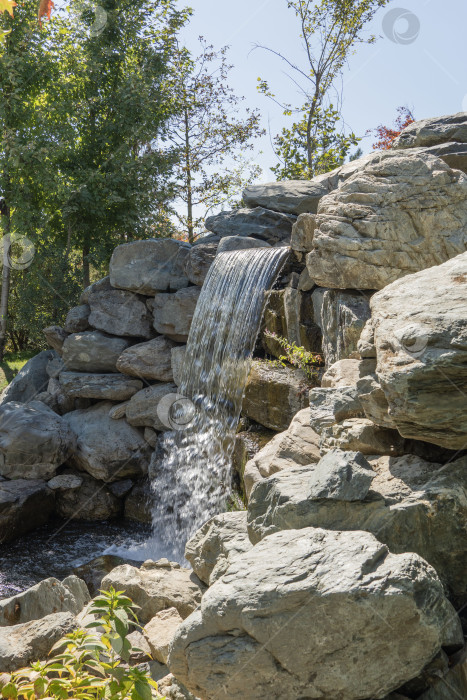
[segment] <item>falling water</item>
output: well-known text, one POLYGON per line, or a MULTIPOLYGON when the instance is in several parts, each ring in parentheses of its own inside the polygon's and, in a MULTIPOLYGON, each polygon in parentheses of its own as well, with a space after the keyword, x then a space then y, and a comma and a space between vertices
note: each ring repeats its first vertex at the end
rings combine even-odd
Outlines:
POLYGON ((164 545, 166 555, 182 561, 186 541, 207 519, 224 510, 231 483, 231 457, 246 383, 263 310, 265 293, 272 285, 288 254, 288 248, 257 248, 217 254, 202 289, 191 326, 179 394, 186 398, 173 402, 171 425, 179 428, 165 434, 161 448, 162 454, 152 485, 156 498, 153 520, 155 537, 164 545))

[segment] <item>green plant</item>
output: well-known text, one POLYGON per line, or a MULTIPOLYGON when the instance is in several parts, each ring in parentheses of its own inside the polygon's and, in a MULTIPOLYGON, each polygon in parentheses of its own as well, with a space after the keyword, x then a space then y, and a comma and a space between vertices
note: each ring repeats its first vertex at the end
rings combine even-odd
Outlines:
POLYGON ((277 360, 271 361, 271 363, 285 367, 287 363, 301 369, 309 379, 314 379, 317 375, 317 367, 324 365, 324 358, 319 354, 308 351, 302 346, 298 346, 295 342, 290 343, 286 338, 282 337, 277 334, 266 329, 264 335, 269 338, 274 339, 286 353, 280 356, 277 360))
POLYGON ((1 696, 6 699, 23 700, 33 700, 44 698, 87 700, 152 700, 157 685, 144 670, 128 666, 131 653, 140 650, 132 646, 128 638, 130 626, 138 626, 135 611, 137 607, 122 591, 102 591, 94 600, 88 612, 98 617, 85 628, 100 628, 103 634, 95 635, 84 629, 79 629, 67 635, 54 646, 50 653, 55 655, 50 661, 33 663, 30 667, 21 669, 11 674, 4 673, 0 675, 1 696))

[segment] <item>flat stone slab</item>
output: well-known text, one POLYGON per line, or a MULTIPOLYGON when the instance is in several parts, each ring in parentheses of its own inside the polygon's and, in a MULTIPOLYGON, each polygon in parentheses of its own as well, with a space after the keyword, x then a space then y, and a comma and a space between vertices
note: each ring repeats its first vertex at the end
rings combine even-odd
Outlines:
POLYGON ((72 372, 61 372, 59 380, 64 392, 69 396, 75 398, 105 399, 119 401, 124 401, 128 399, 144 387, 141 380, 128 377, 122 374, 91 374, 72 372))

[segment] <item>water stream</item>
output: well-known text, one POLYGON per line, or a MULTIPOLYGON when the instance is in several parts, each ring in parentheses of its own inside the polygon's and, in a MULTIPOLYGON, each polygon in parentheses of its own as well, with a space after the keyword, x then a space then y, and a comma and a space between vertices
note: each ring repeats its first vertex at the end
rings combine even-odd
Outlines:
POLYGON ((164 435, 159 464, 152 485, 156 500, 153 516, 154 539, 163 547, 166 556, 182 562, 186 540, 210 517, 225 510, 231 483, 231 456, 246 383, 263 310, 265 293, 273 284, 289 252, 289 248, 257 248, 221 253, 215 258, 203 286, 191 326, 180 388, 181 399, 172 403, 170 415, 174 429, 164 435))

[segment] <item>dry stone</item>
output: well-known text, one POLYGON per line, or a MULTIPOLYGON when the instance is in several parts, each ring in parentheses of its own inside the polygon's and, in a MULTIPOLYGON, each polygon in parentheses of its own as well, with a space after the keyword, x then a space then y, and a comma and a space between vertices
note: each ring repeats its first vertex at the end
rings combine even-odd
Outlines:
POLYGON ((295 700, 320 697, 324 700, 360 700, 364 698, 381 698, 418 674, 443 646, 455 647, 463 643, 460 623, 453 608, 444 596, 443 587, 434 570, 416 554, 392 554, 368 532, 334 532, 313 528, 278 532, 264 539, 250 551, 235 558, 226 573, 204 595, 200 609, 181 624, 172 643, 168 663, 170 670, 190 691, 206 700, 262 700, 271 696, 295 700))
MULTIPOLYGON (((134 426, 147 427, 162 431, 169 427, 160 419, 164 414, 163 407, 158 411, 159 404, 169 395, 173 394, 177 394, 177 386, 172 383, 166 383, 162 384, 156 384, 141 390, 131 398, 126 409, 126 419, 130 425, 134 426)), ((166 414, 170 406, 168 403, 166 414)), ((165 407, 165 402, 161 405, 165 407)))
POLYGON ((313 246, 313 238, 316 224, 315 220, 315 216, 304 213, 299 216, 292 229, 291 246, 294 251, 301 252, 310 252, 313 246))
POLYGON ((192 247, 187 257, 185 264, 185 272, 190 282, 201 287, 213 262, 217 252, 218 243, 205 243, 201 242, 197 245, 192 247))
POLYGON ((87 287, 82 293, 80 297, 80 305, 89 305, 90 300, 93 294, 98 293, 111 291, 113 288, 110 282, 110 278, 111 277, 107 276, 99 280, 98 280, 87 287))
POLYGON ((322 376, 321 386, 325 388, 334 388, 352 386, 356 386, 359 379, 373 372, 375 368, 375 364, 373 360, 344 359, 338 361, 330 366, 322 376))
POLYGON ((89 324, 96 329, 119 336, 139 337, 148 339, 153 337, 152 319, 144 298, 131 292, 118 289, 91 293, 89 301, 90 309, 89 324))
POLYGON ((44 335, 49 346, 52 348, 60 355, 62 354, 63 345, 68 335, 67 333, 62 327, 54 325, 56 326, 51 326, 44 329, 43 330, 44 335))
POLYGON ((174 341, 161 336, 147 342, 134 345, 124 351, 119 358, 117 362, 117 369, 125 374, 138 377, 142 377, 146 379, 167 382, 173 380, 173 376, 171 356, 171 352, 175 345, 174 341))
POLYGON ((8 598, 0 600, 0 627, 16 625, 39 619, 51 614, 62 612, 70 612, 77 615, 89 601, 90 597, 85 583, 73 575, 68 584, 62 583, 53 577, 45 579, 23 592, 8 598), (74 589, 75 594, 70 590, 70 586, 74 589))
POLYGON ((176 608, 170 608, 159 611, 144 627, 143 634, 148 643, 153 658, 163 664, 167 663, 169 648, 171 642, 175 634, 176 630, 183 620, 176 608))
POLYGON ((266 242, 273 246, 280 245, 289 245, 291 236, 292 227, 295 222, 296 217, 286 213, 282 213, 261 207, 250 209, 237 209, 233 211, 224 211, 206 219, 206 227, 220 237, 233 236, 252 237, 266 242))
POLYGON ((218 244, 217 253, 230 252, 237 250, 244 249, 266 247, 271 247, 271 244, 257 238, 253 238, 248 236, 233 235, 223 237, 218 244))
POLYGON ((190 246, 186 243, 172 239, 146 239, 125 244, 118 246, 113 252, 110 263, 110 282, 113 287, 127 290, 150 296, 157 292, 174 291, 187 287, 189 282, 184 270, 186 259, 190 251, 190 246))
POLYGON ((89 320, 90 308, 88 304, 82 304, 73 308, 67 313, 64 330, 68 333, 82 332, 89 328, 89 320))
POLYGON ((322 454, 332 449, 359 451, 366 455, 381 455, 400 456, 406 452, 405 441, 397 431, 375 425, 371 420, 364 418, 350 418, 322 429, 321 435, 320 448, 322 454))
POLYGON ((155 298, 154 307, 154 328, 160 333, 164 334, 175 341, 182 342, 186 342, 201 289, 198 286, 182 289, 174 294, 157 294, 155 298))
POLYGON ((316 213, 319 201, 328 191, 326 184, 320 184, 319 178, 309 180, 291 180, 248 186, 243 192, 243 200, 248 207, 262 207, 279 212, 298 215, 307 212, 316 213))
POLYGON ((85 398, 105 400, 123 401, 128 399, 143 388, 143 382, 137 379, 131 379, 121 374, 104 374, 69 372, 62 372, 60 375, 60 384, 65 394, 73 398, 85 398))
POLYGON ((15 539, 28 532, 45 524, 53 512, 55 499, 53 491, 47 487, 46 481, 40 480, 35 480, 18 479, 11 481, 0 481, 0 542, 4 543, 15 539))
MULTIPOLYGON (((397 281, 374 296, 372 300, 372 312, 377 360, 376 373, 389 407, 389 414, 401 435, 452 449, 465 449, 467 441, 467 415, 466 406, 467 382, 467 252, 448 262, 397 281)), ((376 411, 375 422, 380 417, 376 411)))
POLYGON ((316 433, 320 435, 325 428, 349 418, 364 418, 365 414, 356 387, 348 386, 334 388, 316 388, 311 390, 310 395, 310 422, 311 426, 316 433))
POLYGON ((131 340, 112 336, 97 330, 69 335, 63 345, 63 359, 67 369, 71 371, 100 373, 105 372, 115 372, 117 361, 122 352, 132 344, 131 340))
POLYGON ((391 145, 393 149, 403 149, 422 146, 423 147, 429 147, 448 142, 456 142, 467 143, 467 112, 462 112, 452 115, 432 118, 415 121, 405 128, 394 140, 391 145))
POLYGON ((49 376, 47 370, 48 365, 52 360, 59 359, 57 353, 53 350, 47 350, 41 352, 27 362, 4 390, 0 397, 0 405, 12 402, 26 403, 35 400, 38 394, 47 390, 49 380, 49 376))
POLYGON ((307 257, 307 265, 311 278, 322 287, 365 289, 381 289, 399 278, 442 263, 465 251, 467 243, 467 176, 459 170, 453 170, 439 158, 426 154, 408 156, 398 150, 378 155, 348 178, 339 188, 322 199, 318 210, 312 250, 307 257))

